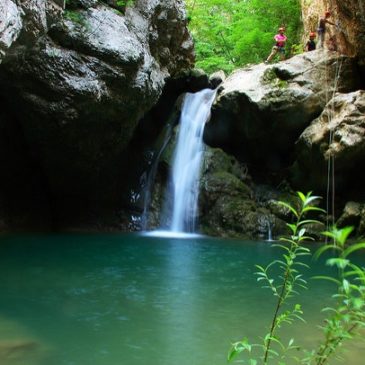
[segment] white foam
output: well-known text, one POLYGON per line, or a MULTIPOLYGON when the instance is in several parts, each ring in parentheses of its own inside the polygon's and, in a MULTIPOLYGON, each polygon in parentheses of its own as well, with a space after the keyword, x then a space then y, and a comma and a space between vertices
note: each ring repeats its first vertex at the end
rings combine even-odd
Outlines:
POLYGON ((193 233, 187 233, 183 232, 173 231, 155 230, 157 231, 150 231, 142 232, 143 237, 144 236, 152 237, 173 238, 186 239, 197 238, 201 238, 205 236, 199 234, 193 233))

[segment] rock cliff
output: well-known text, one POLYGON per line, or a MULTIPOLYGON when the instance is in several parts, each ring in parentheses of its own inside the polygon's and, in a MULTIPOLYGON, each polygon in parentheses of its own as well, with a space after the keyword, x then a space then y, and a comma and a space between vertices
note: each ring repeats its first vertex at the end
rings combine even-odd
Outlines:
MULTIPOLYGON (((198 90, 209 85, 207 76, 197 71, 181 71, 192 68, 194 60, 193 43, 186 26, 186 17, 182 0, 134 0, 130 6, 118 7, 115 1, 77 0, 67 1, 65 10, 63 1, 29 0, 23 1, 3 0, 0 4, 0 157, 2 169, 0 184, 0 229, 63 229, 71 227, 104 229, 111 226, 118 228, 128 209, 125 205, 131 194, 135 210, 142 211, 141 190, 134 190, 134 185, 146 186, 146 170, 156 156, 151 146, 158 140, 157 134, 167 122, 167 115, 179 93, 189 90, 198 90)), ((365 29, 362 2, 329 0, 306 1, 302 0, 305 33, 316 29, 319 15, 329 8, 335 25, 327 28, 339 52, 315 51, 296 56, 286 61, 270 65, 260 64, 236 71, 223 82, 203 137, 209 147, 201 181, 200 216, 202 230, 208 234, 256 238, 265 236, 269 223, 279 233, 284 226, 282 219, 287 216, 272 203, 274 199, 292 200, 291 189, 310 190, 323 196, 328 184, 327 168, 333 157, 336 163, 336 213, 342 223, 355 221, 360 235, 364 230, 365 197, 362 191, 365 177, 357 167, 364 164, 364 66, 365 54, 362 46, 365 29)), ((154 196, 154 225, 158 224, 162 193, 168 170, 166 163, 157 177, 159 193, 154 196)), ((174 123, 178 116, 178 110, 174 110, 174 123)))
POLYGON ((364 69, 365 63, 365 52, 364 48, 365 38, 365 4, 360 0, 301 0, 303 21, 305 33, 305 37, 308 37, 309 32, 317 30, 319 17, 323 16, 324 12, 328 10, 332 13, 330 19, 335 25, 328 25, 328 35, 327 39, 332 38, 338 51, 349 56, 354 56, 359 58, 359 63, 364 69))
MULTIPOLYGON (((220 166, 217 171, 204 170, 201 201, 203 230, 223 236, 228 231, 230 236, 262 237, 269 223, 273 225, 275 233, 283 233, 283 214, 272 202, 278 199, 295 200, 292 190, 311 191, 328 201, 327 190, 335 195, 335 204, 329 202, 330 211, 341 224, 349 220, 349 202, 363 208, 365 196, 363 190, 365 175, 360 167, 365 161, 364 94, 357 59, 335 52, 319 50, 305 53, 272 65, 259 64, 235 71, 220 85, 220 92, 213 106, 211 119, 206 126, 204 136, 207 145, 220 148, 237 159, 238 163, 246 168, 246 178, 242 179, 228 166, 220 166)), ((358 222, 357 233, 363 235, 363 209, 358 208, 359 214, 351 220, 358 222)))
POLYGON ((190 68, 194 61, 193 44, 186 26, 186 18, 183 1, 177 0, 137 0, 131 5, 119 10, 98 1, 75 0, 67 3, 65 11, 58 5, 63 1, 30 0, 19 2, 7 0, 1 2, 0 45, 0 87, 2 118, 0 122, 2 128, 7 134, 1 147, 1 154, 9 157, 4 160, 7 180, 0 188, 2 205, 0 210, 13 227, 26 225, 29 208, 22 206, 21 201, 35 201, 34 195, 40 195, 50 210, 44 210, 45 217, 58 224, 68 217, 72 220, 96 221, 103 211, 112 211, 120 197, 120 187, 125 178, 119 166, 129 157, 123 154, 132 137, 139 120, 155 105, 161 94, 167 78, 185 68, 190 68), (21 204, 15 211, 7 207, 14 198, 21 204), (8 139, 16 140, 19 146, 12 146, 8 139), (25 181, 33 187, 24 189, 23 185, 25 181), (18 218, 16 210, 23 218, 18 218))
POLYGON ((297 139, 310 122, 321 114, 330 96, 336 91, 347 92, 357 90, 360 86, 356 62, 353 58, 337 54, 332 52, 312 51, 269 66, 262 64, 236 71, 222 84, 221 91, 212 112, 212 117, 205 130, 205 141, 210 145, 224 148, 246 163, 256 178, 278 175, 279 183, 281 178, 280 174, 293 162, 295 145, 297 139))

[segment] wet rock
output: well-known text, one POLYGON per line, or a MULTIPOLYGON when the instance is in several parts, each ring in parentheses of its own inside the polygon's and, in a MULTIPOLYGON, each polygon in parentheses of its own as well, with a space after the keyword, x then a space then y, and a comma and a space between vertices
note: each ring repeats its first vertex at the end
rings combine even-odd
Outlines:
POLYGON ((33 340, 23 339, 16 340, 0 340, 0 363, 6 365, 21 365, 25 364, 30 365, 37 365, 42 364, 47 360, 48 352, 42 344, 33 340))
POLYGON ((357 228, 357 232, 358 236, 359 236, 363 237, 365 234, 365 203, 363 206, 362 204, 361 215, 361 216, 359 224, 357 228))
POLYGON ((274 215, 269 207, 264 205, 255 195, 250 175, 248 173, 247 167, 239 163, 233 156, 229 156, 220 149, 208 149, 205 157, 200 185, 201 192, 199 197, 200 215, 200 229, 203 233, 215 236, 236 237, 255 239, 266 239, 268 236, 268 230, 272 228, 272 234, 276 236, 286 232, 285 223, 279 218, 274 215))
POLYGON ((353 226, 358 226, 361 218, 362 208, 363 210, 363 205, 357 202, 349 201, 345 206, 342 214, 340 217, 337 222, 338 227, 353 226))
POLYGON ((225 72, 221 70, 214 73, 209 76, 209 84, 211 88, 217 88, 220 84, 224 82, 226 78, 225 72))
POLYGON ((169 82, 168 89, 169 87, 169 93, 174 93, 172 94, 177 95, 176 91, 180 91, 180 95, 183 92, 197 92, 206 88, 210 87, 209 83, 208 76, 203 70, 194 68, 195 69, 185 69, 175 75, 169 82))
POLYGON ((36 342, 32 341, 1 341, 0 344, 0 358, 3 358, 4 360, 8 358, 12 358, 22 356, 24 356, 26 352, 32 352, 36 350, 38 346, 36 342))

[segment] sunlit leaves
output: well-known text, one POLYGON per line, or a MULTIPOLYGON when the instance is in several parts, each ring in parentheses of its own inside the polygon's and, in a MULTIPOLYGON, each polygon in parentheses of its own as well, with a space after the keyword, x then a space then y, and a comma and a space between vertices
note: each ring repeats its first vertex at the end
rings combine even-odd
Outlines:
POLYGON ((244 351, 251 352, 252 347, 249 343, 246 337, 241 341, 240 341, 233 343, 229 352, 227 358, 228 361, 232 361, 237 355, 244 351))
POLYGON ((337 286, 337 293, 332 296, 336 303, 335 307, 327 307, 323 310, 329 313, 329 317, 325 321, 325 326, 322 327, 326 339, 312 355, 309 360, 308 364, 314 363, 320 365, 327 363, 329 358, 333 356, 342 345, 344 341, 352 338, 361 328, 365 328, 365 273, 364 268, 358 266, 351 262, 349 256, 353 253, 365 249, 365 243, 360 243, 349 245, 346 249, 346 242, 353 229, 352 227, 339 228, 333 227, 331 231, 324 232, 324 235, 333 239, 333 243, 325 245, 318 250, 315 256, 317 258, 327 252, 333 252, 337 255, 326 260, 327 265, 333 266, 338 269, 338 278, 323 276, 317 278, 323 279, 334 282, 337 286))
POLYGON ((248 0, 244 1, 230 0, 185 0, 190 21, 189 27, 195 41, 197 57, 197 67, 201 67, 209 73, 221 69, 229 72, 235 68, 250 63, 258 63, 263 61, 270 52, 273 42, 273 37, 279 26, 285 25, 288 38, 288 50, 291 43, 298 43, 300 35, 299 31, 301 26, 300 15, 300 4, 298 0, 270 0, 269 2, 260 0, 248 0), (210 44, 208 54, 207 50, 206 44, 210 44))
POLYGON ((303 365, 324 365, 329 363, 329 359, 337 356, 338 350, 347 340, 351 340, 365 328, 365 269, 351 261, 351 254, 365 249, 365 242, 347 245, 347 240, 352 231, 352 227, 339 228, 335 227, 323 234, 331 238, 333 242, 322 246, 313 256, 317 259, 323 255, 330 256, 326 260, 326 264, 337 269, 338 275, 333 277, 321 275, 314 278, 326 280, 334 284, 338 291, 332 296, 333 306, 326 306, 322 311, 327 315, 321 328, 324 334, 324 341, 314 350, 301 352, 303 356, 289 354, 293 350, 299 350, 292 338, 286 345, 279 337, 280 331, 284 325, 290 325, 296 320, 304 321, 302 309, 300 303, 295 304, 293 308, 288 308, 288 299, 300 294, 297 288, 306 288, 307 283, 299 269, 308 265, 299 259, 310 254, 310 250, 301 244, 310 238, 306 232, 308 225, 320 223, 312 218, 306 220, 305 215, 310 214, 322 213, 324 211, 316 205, 319 197, 299 192, 298 196, 299 204, 294 205, 284 202, 279 202, 291 215, 293 222, 287 224, 290 231, 289 237, 280 237, 280 242, 272 245, 281 251, 280 259, 274 260, 266 266, 256 265, 257 282, 263 283, 263 288, 268 288, 276 299, 276 303, 272 320, 269 326, 269 332, 264 335, 262 344, 250 344, 247 339, 233 344, 228 356, 229 362, 238 355, 244 353, 248 355, 242 362, 250 365, 274 363, 280 365, 285 365, 288 357, 303 365), (258 362, 252 352, 253 346, 262 351, 258 362))

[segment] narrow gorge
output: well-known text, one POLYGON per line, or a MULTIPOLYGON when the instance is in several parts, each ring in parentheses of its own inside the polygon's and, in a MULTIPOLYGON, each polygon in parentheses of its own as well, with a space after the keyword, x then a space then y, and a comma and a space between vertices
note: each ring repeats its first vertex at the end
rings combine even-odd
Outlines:
MULTIPOLYGON (((143 200, 149 172, 161 146, 166 124, 175 125, 179 121, 181 94, 219 86, 211 117, 204 130, 204 141, 208 147, 202 169, 199 204, 199 230, 210 235, 258 238, 266 237, 269 223, 275 236, 284 231, 286 214, 272 203, 277 199, 292 200, 294 190, 311 191, 333 202, 326 207, 341 224, 355 224, 359 236, 365 232, 365 195, 363 189, 365 177, 361 167, 365 158, 364 39, 365 25, 363 9, 356 1, 302 1, 303 35, 315 29, 319 15, 329 8, 337 24, 329 30, 336 38, 337 52, 315 51, 298 55, 280 63, 251 65, 235 71, 225 79, 223 74, 209 76, 194 67, 194 44, 187 28, 188 22, 183 0, 160 1, 136 0, 131 6, 116 8, 112 3, 90 0, 67 1, 65 10, 62 1, 31 0, 22 2, 3 0, 1 4, 0 43, 0 132, 2 176, 0 180, 0 231, 52 231, 75 230, 98 231, 129 231, 142 229, 143 200), (334 158, 335 193, 329 193, 328 171, 334 158)), ((151 198, 150 228, 159 227, 174 138, 160 158, 151 198)))

